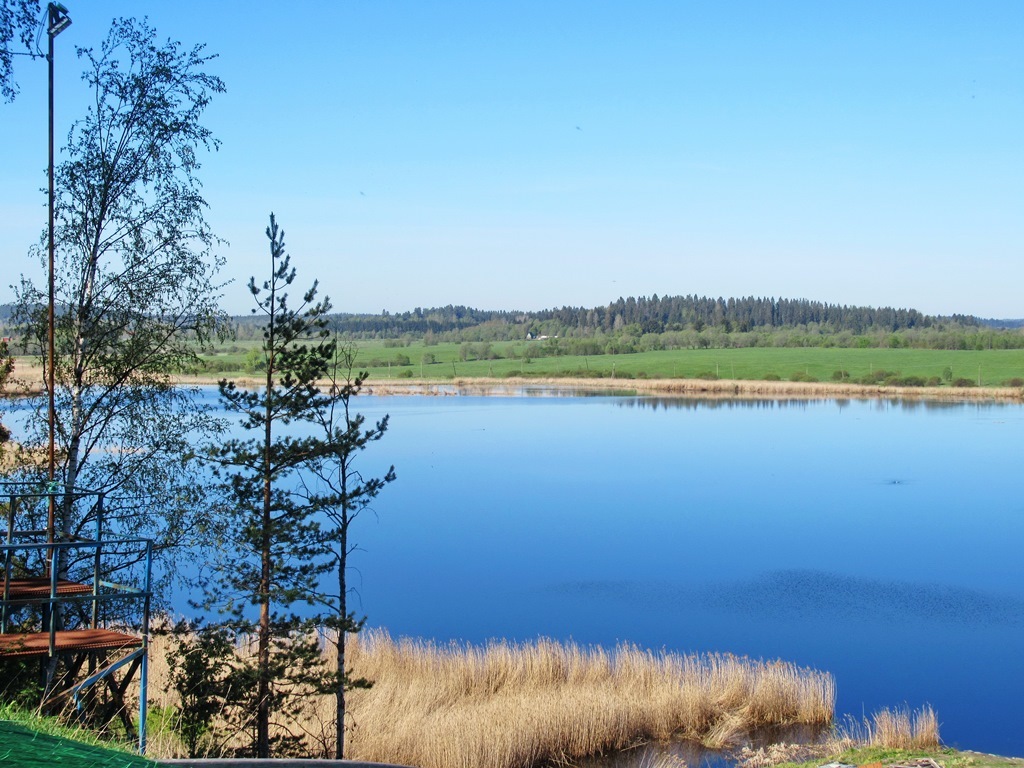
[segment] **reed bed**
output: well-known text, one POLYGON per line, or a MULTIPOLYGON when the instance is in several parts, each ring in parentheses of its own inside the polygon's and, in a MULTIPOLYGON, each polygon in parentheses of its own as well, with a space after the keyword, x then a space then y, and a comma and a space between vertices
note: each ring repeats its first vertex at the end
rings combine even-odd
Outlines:
POLYGON ((1021 388, 995 386, 954 388, 946 387, 907 387, 828 382, 767 381, 750 379, 636 379, 549 377, 512 377, 499 379, 482 377, 461 377, 442 382, 423 380, 369 380, 367 386, 376 394, 497 394, 514 391, 526 387, 549 387, 562 389, 628 391, 641 395, 653 395, 731 399, 740 398, 763 399, 795 399, 810 400, 844 398, 853 399, 909 399, 939 401, 961 401, 992 400, 1021 401, 1021 388))
MULTIPOLYGON (((835 691, 832 675, 779 661, 763 662, 725 654, 691 655, 648 651, 626 643, 610 650, 542 639, 528 643, 491 642, 484 645, 442 644, 410 639, 395 640, 384 630, 369 630, 349 639, 348 658, 355 675, 376 681, 371 689, 350 691, 348 698, 350 721, 345 758, 431 768, 524 768, 612 752, 648 741, 684 738, 715 748, 735 745, 750 729, 761 725, 830 724, 833 718, 835 691)), ((334 700, 310 695, 299 721, 279 724, 290 732, 305 731, 311 756, 328 757, 334 700)), ((164 693, 167 677, 165 638, 155 638, 150 669, 152 704, 168 709, 176 705, 172 695, 164 693)), ((174 734, 159 731, 151 736, 151 753, 159 757, 183 756, 174 734)))
POLYGON ((349 694, 353 724, 347 757, 431 768, 522 768, 620 750, 644 741, 683 738, 697 740, 712 748, 725 747, 758 725, 828 724, 833 718, 834 682, 831 675, 781 662, 763 663, 735 656, 714 654, 697 656, 650 652, 627 644, 610 651, 548 640, 519 644, 497 641, 482 645, 441 645, 417 640, 395 640, 380 630, 356 638, 349 651, 356 674, 375 680, 374 688, 349 694))
MULTIPOLYGON (((414 639, 394 639, 384 630, 368 630, 349 639, 348 657, 355 674, 376 681, 371 689, 350 691, 346 758, 430 768, 522 768, 561 763, 629 748, 645 742, 688 739, 713 749, 736 747, 754 728, 783 725, 831 725, 834 714, 835 687, 832 675, 780 661, 763 662, 726 654, 688 655, 644 650, 627 643, 610 650, 542 639, 530 643, 440 644, 414 639)), ((742 768, 762 768, 783 762, 837 754, 853 747, 872 746, 900 749, 932 749, 940 747, 938 716, 929 705, 918 710, 885 708, 859 721, 850 719, 823 742, 745 749, 736 756, 742 768)), ((305 732, 311 757, 331 757, 333 699, 310 695, 299 721, 277 724, 288 732, 305 732)), ((151 704, 168 709, 178 703, 164 689, 170 673, 166 663, 167 638, 157 636, 151 650, 151 704)), ((150 738, 150 754, 166 758, 184 756, 175 734, 159 728, 150 738)), ((678 764, 673 756, 658 754, 654 765, 678 764)))
POLYGON ((736 755, 738 768, 770 768, 779 764, 820 762, 852 750, 868 747, 896 750, 932 751, 941 748, 938 717, 931 706, 925 705, 917 710, 884 708, 861 720, 850 719, 843 725, 835 729, 827 739, 810 743, 776 743, 755 749, 745 746, 736 755))
POLYGON ((872 714, 870 718, 865 718, 858 732, 852 737, 868 745, 896 749, 934 749, 940 747, 939 720, 932 706, 926 705, 917 710, 911 710, 907 707, 892 709, 886 708, 872 714))

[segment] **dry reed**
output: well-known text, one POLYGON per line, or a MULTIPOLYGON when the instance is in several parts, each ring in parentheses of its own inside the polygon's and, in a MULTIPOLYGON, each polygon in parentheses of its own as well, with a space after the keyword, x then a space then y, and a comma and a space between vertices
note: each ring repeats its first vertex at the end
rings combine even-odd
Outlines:
MULTIPOLYGON (((782 662, 765 663, 731 655, 684 655, 644 650, 624 644, 611 651, 545 639, 519 644, 496 641, 481 646, 452 644, 447 646, 411 639, 394 640, 385 632, 373 629, 349 640, 348 656, 355 674, 376 681, 371 689, 349 692, 350 729, 345 758, 432 768, 522 768, 620 750, 647 741, 684 737, 716 748, 730 745, 758 725, 827 724, 832 721, 835 693, 832 675, 782 662)), ((278 724, 291 732, 305 731, 311 755, 329 757, 333 699, 311 695, 300 721, 278 724)), ((173 696, 163 693, 167 676, 165 638, 156 638, 152 649, 150 701, 158 707, 174 707, 173 696)), ((158 757, 182 756, 173 734, 155 732, 149 750, 158 757)))
MULTIPOLYGON (((433 768, 464 767, 525 768, 547 762, 565 762, 635 746, 643 742, 681 738, 697 741, 710 748, 734 747, 751 729, 766 725, 831 724, 835 694, 832 676, 779 661, 766 663, 724 654, 694 655, 655 653, 625 643, 612 651, 546 639, 520 644, 496 641, 480 646, 454 644, 442 645, 411 639, 395 640, 382 630, 371 630, 349 640, 348 654, 355 674, 375 680, 373 688, 349 693, 350 727, 347 758, 433 768)), ((919 709, 883 709, 860 721, 850 720, 825 742, 809 745, 775 745, 757 750, 745 749, 736 757, 743 768, 762 768, 782 762, 836 754, 850 748, 867 745, 902 749, 934 749, 940 745, 938 716, 930 706, 919 709)), ((306 733, 311 756, 331 757, 332 699, 311 696, 299 722, 283 723, 278 727, 306 733)), ((162 690, 170 672, 166 665, 166 638, 156 636, 151 650, 151 704, 168 709, 177 702, 162 690)), ((157 729, 151 736, 150 753, 159 757, 182 757, 181 746, 172 732, 157 729)))
POLYGON ((869 718, 865 718, 858 728, 851 735, 856 739, 868 745, 896 749, 934 749, 940 746, 939 724, 937 714, 931 706, 925 705, 916 711, 905 707, 893 709, 886 708, 872 714, 869 718))
POLYGON ((612 651, 544 640, 522 644, 493 642, 483 646, 461 645, 442 646, 415 640, 393 640, 386 632, 374 631, 352 642, 350 653, 356 673, 377 681, 372 689, 350 694, 353 722, 349 758, 435 768, 467 768, 478 766, 524 768, 548 761, 567 760, 623 749, 643 741, 688 737, 716 747, 724 746, 758 724, 831 723, 834 701, 834 684, 831 675, 780 662, 763 663, 728 655, 686 656, 665 652, 657 654, 624 644, 612 651))
POLYGON ((918 710, 884 708, 859 721, 850 719, 823 741, 807 744, 772 744, 756 749, 745 747, 737 754, 737 768, 767 768, 784 763, 801 763, 832 758, 849 750, 867 747, 908 750, 935 750, 941 746, 938 717, 930 706, 926 705, 918 710))
POLYGON ((841 398, 856 399, 889 399, 893 398, 938 401, 959 401, 994 400, 1021 401, 1022 393, 1020 387, 909 387, 829 382, 804 382, 749 380, 572 378, 568 377, 514 377, 499 379, 480 377, 465 377, 442 382, 424 380, 371 380, 366 384, 377 394, 499 394, 518 391, 525 387, 547 387, 559 389, 630 391, 636 394, 729 399, 739 398, 760 399, 797 399, 808 400, 841 398))

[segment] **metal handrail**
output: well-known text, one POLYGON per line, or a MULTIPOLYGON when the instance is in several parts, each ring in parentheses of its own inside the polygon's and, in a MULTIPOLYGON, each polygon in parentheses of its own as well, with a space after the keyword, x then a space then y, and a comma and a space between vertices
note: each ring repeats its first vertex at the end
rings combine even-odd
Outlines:
POLYGON ((67 602, 93 602, 91 626, 97 626, 99 604, 111 600, 129 598, 144 599, 147 604, 144 608, 148 612, 148 604, 153 595, 151 581, 153 543, 151 539, 136 537, 111 537, 103 541, 84 541, 53 543, 12 543, 0 545, 0 550, 4 555, 5 566, 3 596, 0 600, 0 633, 6 633, 9 607, 31 603, 48 606, 52 613, 49 623, 50 643, 50 656, 54 654, 54 642, 57 622, 51 609, 55 606, 67 602), (140 548, 146 562, 146 575, 142 587, 101 579, 97 573, 93 581, 91 593, 87 595, 58 595, 59 584, 57 563, 59 551, 77 551, 98 548, 104 545, 136 546, 140 548), (49 563, 50 590, 48 595, 29 598, 12 598, 10 593, 11 579, 10 563, 14 551, 47 551, 49 563))
POLYGON ((3 588, 0 594, 0 633, 7 633, 9 608, 29 604, 44 605, 44 623, 48 614, 48 652, 51 659, 56 653, 56 633, 60 603, 92 603, 90 626, 98 628, 101 602, 119 599, 142 599, 141 647, 124 658, 89 676, 70 690, 76 702, 82 708, 81 691, 128 663, 137 663, 140 674, 139 717, 139 752, 145 754, 146 742, 149 632, 151 613, 153 558, 153 540, 141 537, 109 536, 104 528, 105 512, 105 493, 78 488, 59 489, 53 486, 41 491, 34 484, 2 481, 0 485, 0 499, 6 496, 8 501, 6 538, 0 548, 3 571, 3 588), (25 502, 48 500, 52 506, 58 496, 72 505, 87 497, 95 497, 95 501, 85 514, 95 517, 94 539, 48 527, 43 530, 16 530, 15 525, 19 507, 25 502), (45 597, 11 599, 12 572, 15 564, 15 552, 23 552, 28 560, 33 552, 44 553, 40 563, 45 563, 49 582, 49 594, 45 597), (90 594, 58 594, 60 553, 87 551, 92 548, 92 584, 90 594), (136 554, 144 556, 132 564, 137 566, 143 559, 145 566, 142 588, 102 578, 102 559, 113 551, 128 553, 134 546, 136 554), (42 538, 45 543, 31 543, 42 538))

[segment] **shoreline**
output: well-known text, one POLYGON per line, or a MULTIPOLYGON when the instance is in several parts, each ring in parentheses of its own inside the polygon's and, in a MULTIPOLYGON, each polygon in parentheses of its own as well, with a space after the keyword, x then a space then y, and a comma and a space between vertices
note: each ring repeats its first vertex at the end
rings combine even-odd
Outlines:
MULTIPOLYGON (((559 391, 567 393, 599 393, 637 397, 668 397, 684 399, 742 399, 767 400, 790 399, 810 400, 855 399, 862 400, 895 399, 947 402, 1024 402, 1024 388, 1008 387, 907 387, 827 382, 802 382, 732 379, 629 379, 623 378, 489 377, 458 377, 449 379, 366 379, 362 394, 382 396, 519 396, 532 391, 559 391)), ((37 394, 43 390, 41 365, 26 365, 19 360, 6 396, 37 394)), ((195 386, 215 386, 220 378, 206 375, 170 375, 173 384, 195 386)), ((240 387, 259 387, 263 382, 255 376, 243 376, 232 379, 240 387)))
POLYGON ((671 397, 683 399, 720 399, 767 400, 790 399, 813 400, 846 399, 913 399, 925 401, 958 402, 998 401, 1003 402, 1024 402, 1024 390, 1006 387, 978 388, 911 387, 891 387, 876 385, 721 379, 715 380, 693 379, 612 379, 525 377, 501 378, 460 378, 438 381, 412 379, 402 382, 391 380, 366 380, 364 393, 379 395, 519 395, 532 390, 547 390, 594 393, 639 397, 671 397))

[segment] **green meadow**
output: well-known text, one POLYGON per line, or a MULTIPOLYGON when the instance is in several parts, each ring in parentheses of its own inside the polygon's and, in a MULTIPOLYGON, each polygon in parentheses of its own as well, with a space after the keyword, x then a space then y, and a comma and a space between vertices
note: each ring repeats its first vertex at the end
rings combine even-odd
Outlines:
MULTIPOLYGON (((694 349, 596 355, 552 355, 552 345, 543 341, 479 343, 441 343, 426 345, 421 341, 404 343, 386 340, 357 342, 356 366, 377 380, 412 378, 434 380, 482 377, 590 377, 636 379, 716 379, 804 381, 824 382, 874 380, 880 384, 893 377, 919 379, 919 384, 958 386, 1024 386, 1024 350, 952 350, 818 347, 792 348, 757 347, 730 349, 694 349)), ((204 357, 210 378, 253 375, 259 373, 258 342, 239 341, 204 357)))

